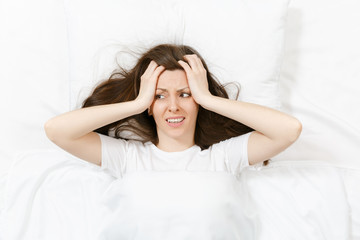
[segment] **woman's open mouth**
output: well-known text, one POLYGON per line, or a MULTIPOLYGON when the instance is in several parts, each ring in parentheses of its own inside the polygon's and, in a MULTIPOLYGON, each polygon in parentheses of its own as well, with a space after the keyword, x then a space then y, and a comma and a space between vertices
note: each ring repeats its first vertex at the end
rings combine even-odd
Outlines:
POLYGON ((178 127, 182 125, 184 121, 185 117, 180 117, 178 118, 170 118, 166 119, 167 124, 172 127, 178 127))

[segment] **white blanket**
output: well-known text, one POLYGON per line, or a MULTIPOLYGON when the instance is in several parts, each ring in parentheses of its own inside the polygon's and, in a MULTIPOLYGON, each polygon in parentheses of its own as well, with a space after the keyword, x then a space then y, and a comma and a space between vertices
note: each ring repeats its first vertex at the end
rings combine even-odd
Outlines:
POLYGON ((60 151, 37 151, 24 155, 16 160, 8 174, 4 206, 1 216, 2 230, 0 236, 4 239, 68 239, 204 239, 317 239, 349 239, 351 226, 350 219, 350 212, 345 185, 339 170, 333 167, 312 165, 272 166, 261 169, 247 168, 238 177, 224 172, 141 172, 125 175, 124 179, 115 179, 97 166, 81 161, 61 152, 60 151))

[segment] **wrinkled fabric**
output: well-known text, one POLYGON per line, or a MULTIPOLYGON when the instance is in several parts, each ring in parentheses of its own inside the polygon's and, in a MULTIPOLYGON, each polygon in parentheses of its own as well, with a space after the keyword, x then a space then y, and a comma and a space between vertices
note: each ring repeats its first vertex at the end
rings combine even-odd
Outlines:
POLYGON ((252 239, 254 235, 252 223, 245 212, 245 204, 240 194, 238 180, 231 174, 224 172, 190 172, 180 171, 178 172, 139 172, 126 175, 125 179, 114 181, 105 194, 102 204, 105 208, 104 216, 110 216, 109 221, 104 223, 98 239, 201 239, 252 239))
POLYGON ((268 167, 257 169, 249 167, 244 169, 238 176, 226 172, 152 171, 135 172, 125 175, 123 179, 117 179, 109 175, 97 166, 85 162, 58 151, 38 151, 23 156, 15 161, 7 177, 4 208, 1 214, 2 229, 1 235, 2 239, 126 239, 205 239, 315 239, 348 239, 350 226, 347 197, 341 176, 336 168, 327 166, 305 165, 268 167))

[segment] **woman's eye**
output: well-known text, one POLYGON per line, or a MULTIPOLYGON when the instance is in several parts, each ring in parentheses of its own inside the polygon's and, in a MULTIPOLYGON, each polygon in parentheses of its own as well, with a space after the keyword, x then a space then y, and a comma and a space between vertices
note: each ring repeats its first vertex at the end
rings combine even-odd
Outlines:
POLYGON ((159 94, 154 96, 156 97, 154 98, 159 99, 163 99, 164 97, 164 95, 161 95, 159 94))
POLYGON ((181 93, 181 97, 189 97, 192 96, 188 93, 181 93))

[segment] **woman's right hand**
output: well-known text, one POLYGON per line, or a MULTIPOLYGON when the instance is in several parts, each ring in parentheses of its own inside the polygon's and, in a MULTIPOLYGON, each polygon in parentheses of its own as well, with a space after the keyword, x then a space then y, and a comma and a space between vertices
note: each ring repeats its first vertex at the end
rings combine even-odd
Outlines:
POLYGON ((165 67, 160 65, 160 66, 153 60, 152 60, 144 73, 141 77, 141 80, 139 94, 136 99, 137 103, 138 101, 144 109, 145 111, 151 105, 154 100, 156 86, 159 76, 165 69, 165 67))

